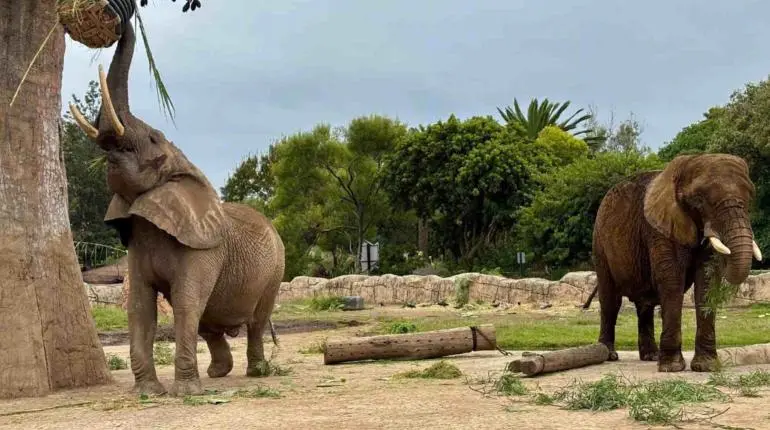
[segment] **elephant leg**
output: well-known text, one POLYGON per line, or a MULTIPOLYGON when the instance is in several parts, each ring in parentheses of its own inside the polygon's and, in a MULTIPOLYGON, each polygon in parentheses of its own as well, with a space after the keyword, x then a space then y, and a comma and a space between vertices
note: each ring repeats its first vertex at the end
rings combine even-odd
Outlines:
POLYGON ((601 265, 597 265, 597 286, 600 302, 600 310, 601 324, 599 342, 607 346, 610 352, 608 361, 618 361, 618 355, 615 349, 615 328, 619 311, 622 304, 622 297, 617 290, 614 282, 611 278, 609 271, 601 265))
POLYGON ((715 313, 707 310, 705 303, 708 283, 703 269, 699 268, 696 273, 695 278, 695 285, 694 296, 696 307, 696 324, 695 353, 691 365, 691 370, 697 372, 709 372, 717 370, 717 359, 715 329, 715 313))
MULTIPOLYGON (((263 335, 270 319, 274 305, 276 294, 267 291, 258 304, 252 320, 247 326, 247 368, 246 375, 250 377, 255 377, 268 376, 269 370, 264 355, 263 335)), ((275 288, 269 288, 277 292, 280 281, 275 288)))
POLYGON ((686 365, 681 349, 681 314, 684 296, 682 287, 669 287, 661 296, 662 326, 662 330, 658 363, 658 372, 678 372, 684 370, 686 365))
POLYGON ((129 273, 131 285, 129 290, 127 311, 130 341, 130 355, 131 367, 135 382, 133 390, 138 393, 153 394, 163 394, 167 391, 158 379, 153 359, 153 347, 157 322, 157 293, 144 279, 141 272, 136 269, 135 263, 129 256, 129 273))
POLYGON ((197 339, 201 316, 215 283, 219 272, 211 269, 207 254, 203 253, 190 257, 179 271, 182 275, 173 282, 171 289, 175 304, 173 308, 175 339, 176 344, 175 359, 175 381, 169 393, 176 396, 185 395, 197 395, 203 393, 197 363, 197 339))
POLYGON ((211 356, 211 362, 207 370, 207 374, 212 378, 217 378, 226 376, 233 369, 233 359, 229 345, 222 332, 213 332, 202 330, 200 334, 206 342, 211 356))
POLYGON ((655 306, 640 301, 635 303, 638 323, 638 349, 640 360, 645 361, 658 361, 658 347, 655 341, 654 332, 654 312, 655 306))

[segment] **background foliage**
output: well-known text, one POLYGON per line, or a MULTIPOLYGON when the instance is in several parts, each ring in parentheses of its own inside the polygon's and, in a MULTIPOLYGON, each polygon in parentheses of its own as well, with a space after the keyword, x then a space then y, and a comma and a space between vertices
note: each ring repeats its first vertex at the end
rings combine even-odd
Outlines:
MULTIPOLYGON (((723 106, 709 107, 699 121, 686 126, 655 154, 642 143, 642 124, 632 115, 615 125, 614 114, 607 123, 599 123, 594 108, 570 110, 570 103, 532 100, 525 112, 514 98, 513 107, 496 108, 498 116, 473 116, 462 120, 453 114, 437 122, 409 127, 398 120, 380 115, 359 116, 338 129, 324 123, 273 142, 264 153, 247 155, 236 167, 220 191, 223 200, 249 204, 273 219, 287 247, 287 280, 299 275, 330 276, 361 272, 356 252, 366 240, 380 243, 380 266, 374 272, 402 274, 414 273, 447 275, 465 270, 519 276, 516 252, 526 252, 528 275, 554 278, 574 268, 590 269, 591 239, 595 213, 605 193, 617 183, 642 171, 660 169, 678 154, 706 152, 732 153, 747 159, 758 196, 752 211, 756 240, 764 250, 770 245, 770 84, 766 79, 735 92, 723 106)), ((101 222, 109 200, 103 164, 93 162, 102 154, 65 114, 62 140, 69 184, 70 217, 75 240, 117 245, 117 236, 101 222)), ((82 101, 72 96, 87 117, 94 119, 100 105, 97 83, 91 82, 82 101)))

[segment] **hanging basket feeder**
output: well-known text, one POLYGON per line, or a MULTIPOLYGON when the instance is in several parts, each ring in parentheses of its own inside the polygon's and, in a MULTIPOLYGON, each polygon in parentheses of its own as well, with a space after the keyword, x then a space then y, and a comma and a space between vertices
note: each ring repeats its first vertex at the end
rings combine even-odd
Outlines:
POLYGON ((64 26, 65 31, 75 40, 92 49, 109 47, 121 38, 125 24, 129 22, 135 11, 135 0, 58 0, 57 11, 60 23, 64 26))

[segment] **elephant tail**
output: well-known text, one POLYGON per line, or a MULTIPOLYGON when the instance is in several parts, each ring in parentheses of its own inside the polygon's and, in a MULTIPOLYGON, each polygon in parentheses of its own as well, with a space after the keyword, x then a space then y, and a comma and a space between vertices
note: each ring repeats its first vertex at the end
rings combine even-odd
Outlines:
POLYGON ((272 339, 275 345, 278 345, 277 335, 272 322, 272 319, 269 319, 268 321, 270 329, 272 339))
POLYGON ((582 306, 582 309, 589 309, 590 305, 591 305, 592 301, 598 290, 598 284, 597 284, 589 296, 586 301, 582 306))

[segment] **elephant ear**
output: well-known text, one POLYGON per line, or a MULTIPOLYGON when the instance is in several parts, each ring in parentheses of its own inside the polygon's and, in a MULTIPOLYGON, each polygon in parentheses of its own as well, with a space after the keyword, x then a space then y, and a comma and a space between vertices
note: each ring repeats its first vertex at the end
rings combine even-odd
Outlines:
POLYGON ((149 221, 175 238, 184 245, 197 249, 207 249, 217 246, 223 239, 225 217, 223 209, 218 197, 214 191, 197 180, 189 176, 170 181, 139 196, 129 209, 129 214, 139 216, 149 221))
POLYGON ((108 207, 106 214, 104 218, 104 222, 117 230, 122 244, 127 247, 129 244, 131 236, 130 219, 130 213, 129 215, 130 204, 118 194, 114 194, 112 199, 108 207))
POLYGON ((646 220, 659 232, 668 238, 689 246, 696 246, 698 237, 697 226, 684 210, 678 201, 677 195, 680 179, 687 163, 693 156, 680 156, 669 162, 665 169, 656 176, 649 184, 644 199, 644 215, 646 220))

